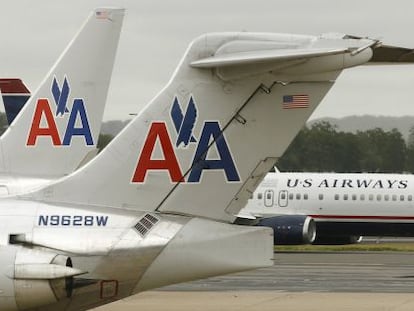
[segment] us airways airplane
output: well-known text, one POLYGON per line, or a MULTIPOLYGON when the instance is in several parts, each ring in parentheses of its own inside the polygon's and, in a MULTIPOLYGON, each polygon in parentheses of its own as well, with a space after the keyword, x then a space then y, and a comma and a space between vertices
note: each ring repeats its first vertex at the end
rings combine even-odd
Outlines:
POLYGON ((10 126, 0 138, 0 197, 19 193, 42 186, 58 178, 69 174, 96 155, 100 128, 122 23, 122 17, 112 21, 109 14, 123 14, 102 9, 94 11, 62 54, 29 100, 30 93, 19 79, 0 80, 0 86, 10 126), (102 18, 105 14, 109 18, 102 18))
MULTIPOLYGON (((364 64, 372 58, 380 43, 375 40, 336 35, 316 36, 238 32, 203 35, 192 42, 167 85, 127 126, 105 149, 86 165, 70 175, 41 189, 0 200, 0 305, 5 311, 28 310, 45 311, 68 310, 83 311, 152 288, 179 282, 272 265, 273 253, 273 232, 270 228, 233 225, 234 217, 246 203, 252 193, 328 91, 343 68, 364 64)), ((114 10, 97 16, 117 24, 122 17, 114 10)))
POLYGON ((287 173, 277 172, 268 174, 255 192, 245 208, 240 213, 240 217, 250 222, 273 227, 275 235, 274 244, 304 244, 308 243, 325 244, 347 244, 359 242, 361 236, 414 236, 414 175, 380 174, 295 173, 287 173))

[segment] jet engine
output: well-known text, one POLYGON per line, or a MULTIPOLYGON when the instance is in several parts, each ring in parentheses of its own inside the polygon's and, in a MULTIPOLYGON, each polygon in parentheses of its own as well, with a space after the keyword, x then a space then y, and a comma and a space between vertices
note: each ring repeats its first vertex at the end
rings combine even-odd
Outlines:
POLYGON ((274 245, 289 245, 310 244, 314 242, 316 235, 316 228, 315 221, 311 217, 304 215, 286 215, 284 216, 280 216, 265 218, 261 219, 257 225, 262 226, 271 227, 274 232, 274 245))
POLYGON ((0 302, 1 310, 6 311, 20 311, 54 303, 65 297, 70 297, 72 293, 73 279, 75 275, 83 274, 83 272, 72 267, 72 261, 70 257, 48 252, 17 246, 0 246, 0 302))

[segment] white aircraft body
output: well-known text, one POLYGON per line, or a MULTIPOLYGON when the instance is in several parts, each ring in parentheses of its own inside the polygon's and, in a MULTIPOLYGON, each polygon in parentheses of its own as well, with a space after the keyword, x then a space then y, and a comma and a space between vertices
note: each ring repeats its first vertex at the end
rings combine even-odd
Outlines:
MULTIPOLYGON (((122 18, 115 20, 97 18, 94 13, 88 19, 82 28, 65 50, 37 89, 25 104, 30 94, 20 80, 12 79, 1 79, 0 85, 8 119, 13 122, 0 138, 0 197, 21 193, 38 188, 72 172, 95 156, 97 152, 97 145, 103 114, 122 23, 122 18), (13 116, 13 109, 17 109, 13 116)), ((123 15, 121 11, 117 14, 123 15)))
MULTIPOLYGON (((43 311, 72 310, 83 311, 146 290, 174 283, 273 265, 273 232, 270 228, 233 225, 235 218, 266 174, 280 156, 333 84, 336 78, 344 68, 360 65, 369 61, 379 43, 375 40, 337 36, 313 36, 241 32, 208 34, 195 39, 187 50, 168 84, 124 129, 101 153, 77 171, 44 188, 18 196, 0 200, 0 306, 5 311, 30 310, 43 311)), ((96 15, 100 19, 118 23, 121 17, 116 10, 96 15)))
POLYGON ((414 236, 414 175, 386 174, 348 174, 326 173, 294 173, 272 172, 267 175, 248 202, 247 206, 240 212, 240 216, 253 222, 272 227, 275 233, 274 244, 304 244, 308 243, 329 244, 345 244, 358 242, 361 236, 414 236))

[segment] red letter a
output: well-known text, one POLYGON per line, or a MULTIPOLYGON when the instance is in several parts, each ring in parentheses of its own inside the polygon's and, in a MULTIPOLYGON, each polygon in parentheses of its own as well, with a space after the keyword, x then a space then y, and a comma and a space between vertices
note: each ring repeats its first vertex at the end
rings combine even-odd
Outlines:
POLYGON ((36 108, 34 115, 32 124, 27 141, 27 145, 31 146, 36 144, 37 138, 39 136, 50 136, 54 145, 57 146, 61 145, 61 143, 57 128, 47 99, 39 99, 37 103, 36 108), (47 128, 40 128, 41 119, 43 114, 46 118, 47 128))
POLYGON ((132 182, 143 183, 145 179, 148 170, 168 170, 172 182, 179 182, 184 180, 175 154, 171 142, 165 123, 153 122, 151 126, 139 158, 137 166, 133 177, 132 182), (151 159, 151 157, 157 140, 158 138, 165 159, 159 160, 151 159))

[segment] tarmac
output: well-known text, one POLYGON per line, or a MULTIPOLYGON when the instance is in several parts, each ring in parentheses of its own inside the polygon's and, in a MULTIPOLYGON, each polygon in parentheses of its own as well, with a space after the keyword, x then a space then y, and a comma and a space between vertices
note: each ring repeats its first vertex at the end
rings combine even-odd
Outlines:
POLYGON ((163 311, 167 310, 174 311, 242 311, 246 310, 255 311, 281 310, 286 311, 304 311, 322 311, 326 310, 345 311, 410 311, 414 310, 414 295, 410 294, 378 294, 350 293, 282 293, 265 291, 253 292, 161 292, 151 291, 133 296, 123 301, 117 302, 95 309, 101 311, 131 311, 142 310, 163 311))
POLYGON ((355 310, 390 310, 395 311, 414 310, 414 253, 375 252, 363 253, 352 252, 326 253, 295 253, 275 253, 275 266, 257 270, 165 287, 157 290, 145 292, 111 304, 94 309, 98 311, 163 310, 179 311, 194 310, 206 311, 215 310, 261 310, 299 310, 303 311, 318 310, 332 310, 336 311, 355 310))

